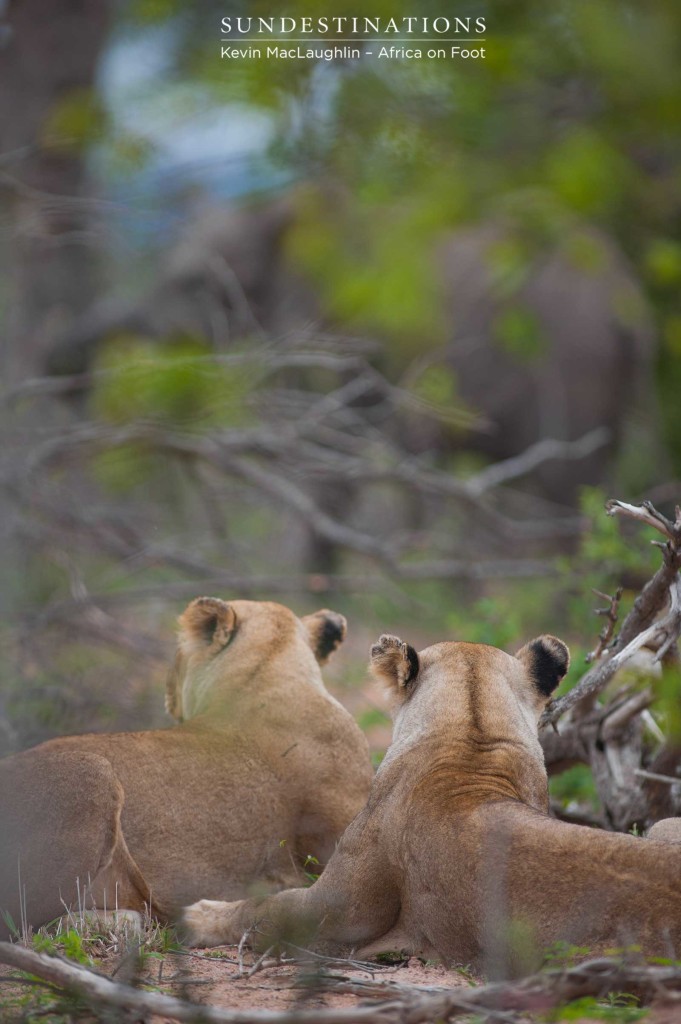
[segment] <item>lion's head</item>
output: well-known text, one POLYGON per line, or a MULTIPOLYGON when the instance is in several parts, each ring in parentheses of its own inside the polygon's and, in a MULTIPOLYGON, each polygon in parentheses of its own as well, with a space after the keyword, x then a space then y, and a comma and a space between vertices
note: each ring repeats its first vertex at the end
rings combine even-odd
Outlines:
POLYGON ((396 637, 384 635, 372 648, 370 668, 375 676, 386 684, 391 698, 394 723, 393 740, 380 770, 384 770, 409 749, 416 760, 426 765, 445 756, 447 778, 453 778, 460 771, 482 775, 491 771, 510 772, 519 797, 541 810, 547 806, 546 777, 543 754, 538 738, 538 720, 552 692, 564 676, 570 663, 567 645, 553 636, 543 635, 531 641, 514 656, 487 645, 462 642, 440 642, 420 652, 396 637))
POLYGON ((190 603, 178 620, 178 650, 166 684, 166 711, 179 721, 187 720, 209 709, 219 711, 220 697, 250 683, 261 688, 270 680, 283 680, 291 671, 322 687, 320 667, 326 662, 346 636, 346 620, 338 613, 325 609, 300 618, 284 606, 276 603, 239 600, 231 602, 212 597, 200 597, 190 603))

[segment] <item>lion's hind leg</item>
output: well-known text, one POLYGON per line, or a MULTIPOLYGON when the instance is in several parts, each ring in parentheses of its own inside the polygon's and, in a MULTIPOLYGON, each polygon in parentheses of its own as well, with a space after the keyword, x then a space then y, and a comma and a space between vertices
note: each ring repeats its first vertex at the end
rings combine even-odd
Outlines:
POLYGON ((128 850, 119 823, 125 794, 108 760, 98 755, 61 749, 39 749, 10 757, 0 765, 0 818, 3 824, 0 836, 0 908, 6 912, 0 923, 0 931, 6 936, 10 931, 9 918, 17 928, 38 927, 68 912, 72 915, 90 910, 131 910, 141 913, 152 900, 147 885, 128 850))

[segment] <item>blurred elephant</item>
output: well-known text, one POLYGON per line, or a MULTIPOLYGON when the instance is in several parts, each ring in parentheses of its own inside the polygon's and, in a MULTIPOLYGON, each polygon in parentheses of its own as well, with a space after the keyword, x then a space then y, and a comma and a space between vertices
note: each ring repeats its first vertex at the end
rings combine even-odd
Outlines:
POLYGON ((633 409, 653 408, 652 368, 655 350, 652 322, 641 288, 614 243, 596 229, 579 228, 577 253, 565 244, 541 250, 525 269, 523 282, 509 296, 495 269, 495 254, 507 243, 508 234, 497 225, 482 225, 453 234, 440 247, 439 256, 447 318, 453 329, 447 352, 462 398, 482 413, 489 424, 488 430, 469 435, 466 444, 495 460, 513 457, 544 437, 572 441, 601 426, 607 429, 611 442, 586 458, 571 462, 547 461, 535 471, 535 478, 546 496, 564 503, 574 501, 579 485, 602 483, 633 409))
MULTIPOLYGON (((541 438, 578 439, 596 427, 606 427, 612 442, 583 460, 544 463, 532 478, 542 494, 561 503, 574 502, 579 485, 602 482, 633 404, 652 407, 653 330, 642 290, 615 244, 596 229, 581 227, 571 242, 537 250, 511 289, 496 265, 499 251, 513 239, 513 229, 494 222, 447 233, 434 250, 449 337, 442 358, 455 374, 459 396, 488 424, 486 429, 456 440, 456 445, 480 452, 494 461, 516 455, 541 438)), ((262 331, 276 337, 317 323, 327 330, 344 327, 325 316, 322 298, 287 258, 286 237, 295 222, 294 200, 286 197, 254 207, 212 209, 193 224, 167 259, 152 290, 137 303, 126 307, 108 301, 97 306, 53 346, 48 365, 49 373, 74 374, 86 370, 99 343, 108 336, 130 332, 159 338, 180 334, 202 337, 219 350, 233 339, 262 331)), ((445 452, 452 449, 452 435, 424 425, 416 433, 415 446, 445 452)))

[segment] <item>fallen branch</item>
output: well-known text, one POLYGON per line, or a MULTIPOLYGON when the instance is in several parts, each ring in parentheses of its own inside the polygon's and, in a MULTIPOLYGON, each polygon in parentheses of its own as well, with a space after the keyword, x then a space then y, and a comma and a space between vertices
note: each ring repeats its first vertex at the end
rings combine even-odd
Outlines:
POLYGON ((546 1012, 579 998, 590 997, 602 1000, 610 994, 634 990, 643 1000, 661 996, 677 1002, 681 997, 681 967, 628 963, 613 959, 596 959, 573 967, 542 972, 517 982, 501 982, 474 988, 430 990, 383 980, 359 982, 319 975, 319 987, 341 991, 345 983, 353 993, 388 999, 368 1007, 305 1010, 298 1008, 283 1012, 262 1011, 236 1012, 225 1008, 194 1004, 158 993, 135 989, 65 960, 30 951, 18 945, 2 942, 0 946, 0 961, 79 996, 92 1006, 129 1010, 141 1015, 155 1014, 188 1024, 393 1024, 414 1024, 482 1011, 511 1020, 511 1013, 546 1012))
MULTIPOLYGON (((423 994, 422 990, 382 980, 378 982, 363 981, 352 985, 357 994, 367 994, 374 985, 380 987, 381 994, 388 996, 394 990, 403 1000, 400 1022, 411 1024, 440 1019, 445 1020, 457 1015, 483 1011, 510 1019, 512 1013, 545 1013, 572 1001, 587 997, 602 999, 611 994, 634 990, 643 1000, 661 996, 677 1002, 681 990, 681 966, 664 967, 630 964, 606 958, 586 962, 574 967, 543 972, 517 982, 503 982, 475 988, 451 989, 423 994)), ((342 984, 327 988, 343 990, 342 984)), ((326 1019, 320 1015, 320 1024, 326 1019)))
POLYGON ((381 1024, 396 1019, 399 1008, 389 1004, 380 1008, 301 1011, 296 1009, 281 1013, 267 1011, 237 1012, 224 1008, 193 1004, 177 998, 124 985, 74 963, 28 950, 21 946, 0 941, 0 962, 38 977, 51 984, 80 997, 91 1006, 133 1011, 140 1016, 157 1015, 188 1024, 322 1024, 381 1024))

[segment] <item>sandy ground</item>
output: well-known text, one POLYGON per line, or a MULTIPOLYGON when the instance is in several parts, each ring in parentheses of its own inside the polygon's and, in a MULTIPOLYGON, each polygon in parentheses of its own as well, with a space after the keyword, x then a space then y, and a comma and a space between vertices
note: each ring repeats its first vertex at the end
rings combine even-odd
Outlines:
MULTIPOLYGON (((259 957, 247 951, 240 953, 237 947, 224 946, 208 951, 189 951, 148 956, 140 976, 135 959, 113 953, 97 958, 97 969, 124 982, 147 985, 155 990, 190 1002, 236 1011, 319 1011, 322 1024, 324 1009, 368 1006, 390 1001, 392 989, 404 986, 434 993, 443 988, 467 988, 483 982, 464 970, 447 969, 441 965, 412 958, 393 964, 372 964, 341 960, 303 958, 299 961, 259 957)), ((16 1024, 25 1019, 26 1003, 17 1004, 17 997, 36 999, 38 990, 21 987, 6 981, 13 972, 0 964, 0 1023, 16 1024)), ((665 1002, 650 1007, 645 1018, 646 1024, 679 1024, 681 1013, 678 1003, 665 1002)), ((49 1008, 50 996, 41 988, 41 1002, 36 1019, 47 1022, 67 1019, 49 1008)), ((574 1006, 564 1016, 557 1012, 550 1019, 558 1024, 564 1020, 577 1024, 598 1024, 592 1017, 576 1017, 574 1006)), ((172 1018, 156 1016, 147 1020, 146 1024, 177 1024, 172 1018)), ((89 1023, 99 1019, 86 1012, 70 1019, 89 1023)), ((530 1024, 538 1020, 529 1016, 512 1019, 530 1024)), ((611 1019, 623 1022, 629 1018, 623 1014, 611 1019)), ((462 1021, 472 1018, 453 1018, 462 1021)))
MULTIPOLYGON (((319 1010, 326 1008, 352 1007, 375 1002, 376 996, 362 989, 380 984, 380 1001, 390 1000, 390 989, 396 985, 418 986, 431 991, 441 988, 466 987, 476 982, 463 972, 445 969, 442 965, 426 964, 414 958, 394 964, 365 964, 349 961, 303 958, 296 962, 272 957, 264 959, 248 951, 240 953, 237 947, 225 946, 208 951, 190 951, 147 956, 141 974, 134 979, 130 972, 138 973, 134 959, 112 953, 97 959, 97 969, 123 982, 145 983, 158 991, 192 1002, 238 1011, 258 1010, 279 1011, 296 1009, 319 1010)), ((0 964, 0 1021, 4 1024, 19 1022, 26 1007, 17 1004, 17 997, 32 998, 38 992, 6 981, 14 972, 0 964)), ((164 1024, 170 1018, 154 1017, 153 1024, 164 1024)), ((52 1018, 49 1012, 42 1019, 48 1021, 52 1018)))
MULTIPOLYGON (((339 961, 331 962, 281 963, 271 958, 263 961, 247 952, 240 963, 237 947, 221 947, 207 954, 199 952, 168 957, 148 972, 149 981, 161 986, 163 990, 199 1003, 207 1003, 233 1009, 289 1010, 294 1008, 317 1009, 355 1006, 372 999, 360 991, 365 983, 381 983, 388 987, 397 984, 422 986, 428 989, 471 985, 471 981, 461 973, 438 965, 426 965, 414 958, 396 965, 364 965, 339 961), (328 991, 325 979, 333 983, 334 991, 328 991)), ((389 991, 382 998, 389 999, 389 991)))

